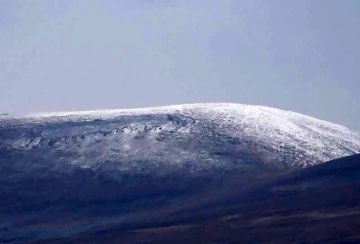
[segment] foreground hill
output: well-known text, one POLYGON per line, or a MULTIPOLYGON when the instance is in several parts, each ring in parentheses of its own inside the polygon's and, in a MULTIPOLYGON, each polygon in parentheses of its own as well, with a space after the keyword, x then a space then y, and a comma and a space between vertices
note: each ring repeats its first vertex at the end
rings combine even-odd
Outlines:
POLYGON ((142 109, 45 114, 21 117, 1 116, 0 121, 0 242, 13 242, 71 236, 75 233, 111 223, 135 226, 145 213, 163 210, 174 203, 188 201, 193 197, 206 196, 209 202, 232 189, 237 193, 243 192, 254 185, 288 172, 319 164, 325 161, 360 152, 360 135, 344 127, 295 113, 266 107, 235 104, 194 104, 142 109))
POLYGON ((55 239, 38 243, 91 243, 111 243, 115 242, 128 243, 263 243, 359 243, 360 209, 360 154, 333 161, 285 175, 263 184, 255 185, 248 190, 238 194, 234 191, 216 199, 212 196, 210 201, 205 197, 188 200, 188 205, 170 206, 160 211, 144 214, 138 223, 138 227, 129 228, 125 226, 113 225, 88 231, 62 239, 55 239))

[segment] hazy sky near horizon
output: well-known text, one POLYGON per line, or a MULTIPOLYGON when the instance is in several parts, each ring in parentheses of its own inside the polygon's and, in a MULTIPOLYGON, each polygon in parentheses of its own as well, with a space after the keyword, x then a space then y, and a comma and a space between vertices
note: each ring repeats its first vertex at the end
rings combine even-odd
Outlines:
POLYGON ((0 0, 0 113, 11 113, 20 114, 33 112, 130 108, 187 103, 210 102, 229 102, 265 105, 298 112, 347 126, 360 132, 360 0, 303 0, 299 1, 279 0, 131 0, 92 0, 66 1, 30 0, 26 1, 0 0))

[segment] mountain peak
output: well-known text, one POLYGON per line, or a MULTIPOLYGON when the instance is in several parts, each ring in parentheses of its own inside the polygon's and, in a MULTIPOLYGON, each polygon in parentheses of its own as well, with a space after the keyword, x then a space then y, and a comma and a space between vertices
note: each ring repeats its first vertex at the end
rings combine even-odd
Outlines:
POLYGON ((138 170, 144 166, 147 170, 152 164, 143 161, 153 161, 154 165, 175 168, 190 164, 190 172, 200 172, 205 168, 223 168, 243 167, 244 163, 260 161, 268 165, 307 166, 360 152, 360 135, 344 127, 289 111, 260 106, 226 103, 205 103, 134 109, 51 113, 31 115, 16 120, 0 121, 0 130, 6 130, 3 147, 27 153, 43 151, 47 155, 57 154, 72 155, 52 159, 55 165, 76 165, 82 167, 114 167, 121 171, 138 170), (138 164, 133 162, 143 162, 138 164))

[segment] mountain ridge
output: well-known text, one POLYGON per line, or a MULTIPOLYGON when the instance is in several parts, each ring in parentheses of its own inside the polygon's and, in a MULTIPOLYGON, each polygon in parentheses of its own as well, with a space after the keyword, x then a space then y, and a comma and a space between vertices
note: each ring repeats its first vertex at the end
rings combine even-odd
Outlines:
POLYGON ((254 105, 234 103, 189 103, 187 104, 167 105, 161 106, 157 106, 136 108, 114 109, 85 110, 73 111, 47 112, 30 113, 23 115, 17 115, 11 116, 11 114, 6 114, 8 118, 24 119, 29 118, 41 118, 58 117, 85 116, 91 116, 91 115, 95 117, 100 116, 104 116, 113 114, 114 116, 119 115, 131 115, 137 114, 173 112, 177 112, 188 109, 204 108, 209 107, 224 107, 237 106, 258 108, 272 111, 281 112, 287 112, 291 114, 295 114, 299 115, 331 125, 348 129, 346 126, 341 125, 324 120, 318 119, 314 117, 308 116, 308 115, 290 110, 285 110, 274 107, 267 106, 261 105, 254 105))
MULTIPOLYGON (((179 137, 186 137, 190 145, 198 144, 199 139, 194 136, 206 137, 210 140, 216 140, 220 138, 236 141, 235 144, 243 144, 247 141, 257 144, 263 144, 258 147, 263 151, 274 150, 285 159, 290 146, 297 154, 293 160, 303 162, 303 166, 311 165, 360 152, 360 134, 351 131, 345 127, 293 112, 260 106, 220 103, 208 103, 206 104, 190 104, 138 109, 91 111, 30 115, 26 117, 0 120, 0 129, 6 130, 7 127, 14 127, 29 130, 30 127, 45 128, 41 133, 31 133, 27 141, 19 135, 15 141, 4 144, 13 148, 22 149, 35 147, 45 142, 55 145, 52 141, 57 140, 56 136, 50 133, 56 133, 60 135, 65 131, 65 141, 67 136, 75 137, 76 142, 84 145, 85 141, 90 142, 99 142, 107 147, 115 147, 113 150, 138 149, 138 143, 126 143, 135 138, 147 138, 146 146, 161 145, 161 140, 171 139, 171 134, 175 135, 172 142, 179 142, 179 137), (64 126, 68 123, 68 129, 52 129, 60 124, 64 126), (124 145, 120 148, 113 145, 124 145), (77 137, 84 137, 82 141, 77 137), (92 136, 88 135, 91 130, 92 136), (31 137, 36 134, 38 137, 31 137)), ((182 149, 188 151, 192 148, 182 149)), ((72 145, 75 142, 67 142, 72 145)), ((108 152, 109 155, 115 152, 108 152)))

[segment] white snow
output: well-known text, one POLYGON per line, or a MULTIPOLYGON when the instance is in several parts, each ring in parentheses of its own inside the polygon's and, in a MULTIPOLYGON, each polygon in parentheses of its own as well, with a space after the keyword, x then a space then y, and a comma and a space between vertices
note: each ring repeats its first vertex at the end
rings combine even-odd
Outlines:
MULTIPOLYGON (((293 112, 261 106, 247 105, 228 103, 207 103, 205 104, 190 104, 148 108, 92 111, 49 113, 27 115, 17 119, 26 123, 33 123, 40 124, 45 122, 68 121, 90 121, 95 119, 108 120, 123 116, 146 115, 174 115, 179 114, 194 119, 196 123, 177 128, 177 132, 185 136, 199 129, 195 127, 200 123, 214 125, 217 133, 230 137, 251 139, 257 145, 270 149, 277 155, 286 155, 291 153, 292 157, 290 164, 303 164, 303 166, 311 165, 351 154, 360 153, 360 135, 345 127, 293 112)), ((97 150, 99 152, 95 159, 101 161, 117 156, 116 150, 122 150, 121 157, 128 157, 128 159, 144 157, 152 158, 172 150, 174 156, 167 156, 175 162, 179 162, 193 158, 200 153, 191 150, 183 151, 173 148, 155 140, 162 130, 169 131, 176 128, 172 122, 162 125, 162 129, 156 127, 148 133, 148 141, 130 140, 135 136, 145 130, 145 118, 143 122, 136 122, 129 124, 131 128, 137 129, 124 128, 120 138, 118 133, 114 131, 106 138, 100 134, 86 137, 77 142, 79 146, 78 151, 82 156, 75 162, 86 161, 85 155, 97 150), (94 145, 94 141, 102 142, 94 145)), ((24 138, 20 138, 12 142, 12 146, 37 146, 40 142, 39 137, 31 142, 24 138)), ((69 145, 57 142, 58 150, 69 150, 69 145)), ((204 157, 203 161, 212 162, 217 161, 213 158, 204 157)), ((210 152, 204 151, 205 156, 210 152)), ((46 134, 52 134, 46 130, 46 134)))

